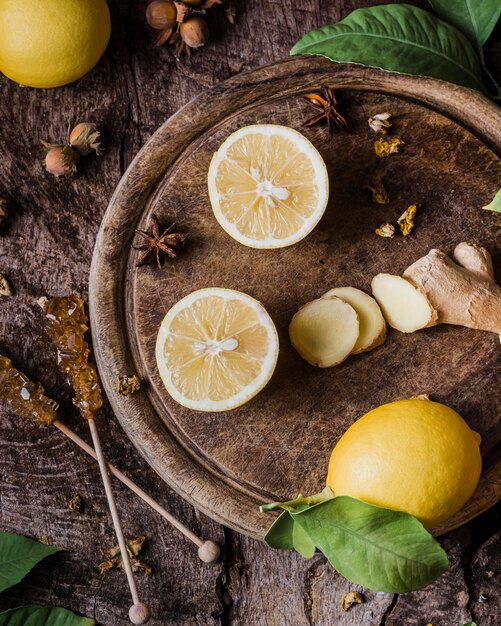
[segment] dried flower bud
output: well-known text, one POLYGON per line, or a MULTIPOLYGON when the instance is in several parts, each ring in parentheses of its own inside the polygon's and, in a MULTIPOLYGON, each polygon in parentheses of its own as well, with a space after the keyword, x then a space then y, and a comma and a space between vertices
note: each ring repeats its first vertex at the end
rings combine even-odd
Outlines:
POLYGON ((124 375, 117 378, 115 382, 115 387, 118 393, 125 396, 131 395, 135 393, 140 389, 141 385, 139 378, 135 375, 132 376, 124 375))
POLYGON ((86 156, 93 152, 94 152, 98 155, 102 155, 102 151, 100 141, 100 132, 94 123, 83 122, 76 125, 69 134, 68 141, 71 147, 77 150, 81 156, 86 156))
POLYGON ((355 604, 361 604, 365 602, 364 598, 361 593, 355 591, 351 591, 344 594, 342 599, 341 608, 343 611, 347 611, 355 604))
POLYGON ((403 214, 398 218, 397 222, 401 231, 404 236, 408 236, 413 229, 415 225, 413 220, 420 205, 418 204, 414 204, 409 206, 403 214))
POLYGON ((177 9, 174 3, 168 0, 154 0, 150 2, 146 9, 146 19, 150 27, 154 29, 161 30, 173 28, 176 23, 177 13, 177 9))
POLYGON ((1 272, 0 274, 0 296, 10 296, 12 295, 12 291, 9 283, 5 277, 1 272))
POLYGON ((379 132, 383 135, 387 133, 387 128, 391 127, 392 123, 388 120, 393 115, 388 112, 382 112, 384 113, 375 114, 374 117, 369 118, 368 123, 371 129, 375 132, 379 132))
POLYGON ((76 167, 80 157, 79 153, 71 147, 66 145, 52 145, 43 143, 47 150, 45 161, 46 170, 50 173, 56 176, 70 176, 76 173, 78 167, 76 167))
POLYGON ((395 153, 398 153, 400 146, 406 145, 404 141, 397 137, 392 137, 388 139, 382 137, 374 142, 374 149, 377 156, 383 158, 395 153))
POLYGON ((395 228, 392 224, 388 223, 384 224, 383 223, 380 227, 375 230, 375 233, 380 236, 386 238, 393 238, 395 233, 395 228))
POLYGON ((205 44, 209 36, 209 30, 207 25, 203 18, 199 16, 192 16, 180 25, 180 34, 183 41, 189 48, 199 48, 205 44))
POLYGON ((8 213, 8 200, 5 198, 0 196, 0 231, 4 221, 7 217, 8 213))

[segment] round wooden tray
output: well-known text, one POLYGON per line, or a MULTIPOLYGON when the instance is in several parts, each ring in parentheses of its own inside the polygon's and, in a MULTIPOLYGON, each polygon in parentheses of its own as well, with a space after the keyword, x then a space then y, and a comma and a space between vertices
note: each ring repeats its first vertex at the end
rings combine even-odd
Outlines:
POLYGON ((369 290, 371 277, 379 272, 399 273, 434 246, 450 252, 460 240, 485 245, 495 256, 499 251, 499 216, 480 208, 491 199, 501 180, 501 130, 499 109, 480 94, 439 81, 394 74, 352 65, 337 65, 320 58, 296 58, 235 77, 196 98, 165 123, 140 151, 118 186, 105 215, 95 247, 90 281, 90 306, 95 353, 103 384, 117 417, 136 447, 163 479, 190 502, 211 517, 243 533, 262 538, 273 518, 258 511, 261 503, 319 491, 323 487, 329 453, 343 431, 363 413, 385 402, 425 392, 458 410, 483 439, 484 470, 478 490, 464 509, 436 533, 454 528, 497 502, 501 493, 499 385, 494 372, 501 362, 498 336, 457 327, 441 326, 409 335, 390 330, 385 344, 372 352, 353 357, 337 367, 323 371, 309 366, 291 347, 286 330, 297 307, 335 286, 349 285, 369 290), (163 315, 178 300, 193 290, 211 286, 225 287, 245 291, 261 301, 276 323, 280 338, 280 354, 276 372, 267 387, 246 406, 216 415, 191 411, 176 404, 165 391, 155 366, 155 338, 163 315), (330 203, 323 219, 310 236, 292 247, 276 250, 256 250, 242 246, 229 237, 214 219, 208 198, 206 178, 211 155, 232 131, 251 123, 279 123, 301 130, 314 144, 327 162, 331 185, 330 203), (139 253, 130 249, 136 227, 145 229, 152 211, 164 225, 174 222, 191 236, 177 259, 158 270, 155 265, 135 268, 139 253), (325 127, 302 128, 302 123, 315 112, 302 96, 326 83, 334 88, 351 132, 336 132, 331 139, 325 127), (393 133, 407 142, 401 154, 379 160, 371 147, 376 137, 367 124, 368 117, 384 110, 394 114, 393 133), (409 238, 381 239, 373 233, 380 223, 396 219, 410 203, 422 203, 414 232, 409 238), (118 374, 137 372, 143 382, 142 392, 130 397, 119 396, 113 386, 118 374), (386 180, 392 202, 384 207, 373 204, 365 186, 374 174, 386 180))

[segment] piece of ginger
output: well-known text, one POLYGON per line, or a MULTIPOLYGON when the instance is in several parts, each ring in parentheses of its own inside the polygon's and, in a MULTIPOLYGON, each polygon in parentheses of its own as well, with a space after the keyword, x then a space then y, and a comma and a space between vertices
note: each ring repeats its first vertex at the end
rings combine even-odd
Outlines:
POLYGON ((359 336, 359 321, 358 316, 354 308, 339 298, 333 296, 326 298, 321 298, 309 302, 299 309, 292 319, 289 328, 289 334, 292 345, 304 359, 313 365, 322 368, 335 366, 345 360, 352 352, 359 336))
POLYGON ((491 258, 487 250, 478 246, 462 242, 454 249, 453 260, 440 250, 434 249, 407 268, 401 277, 381 273, 372 280, 372 289, 386 319, 391 326, 404 332, 409 332, 442 323, 458 325, 480 330, 501 334, 501 287, 494 282, 491 258))

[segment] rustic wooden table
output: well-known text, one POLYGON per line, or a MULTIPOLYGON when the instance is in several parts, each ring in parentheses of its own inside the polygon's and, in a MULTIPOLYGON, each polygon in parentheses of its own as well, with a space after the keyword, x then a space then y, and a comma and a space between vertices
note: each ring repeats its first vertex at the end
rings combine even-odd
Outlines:
MULTIPOLYGON (((76 84, 49 91, 23 89, 0 76, 0 187, 16 204, 0 242, 0 267, 13 283, 14 296, 0 302, 0 352, 9 356, 32 377, 43 382, 49 395, 60 400, 65 421, 86 439, 89 432, 73 410, 69 388, 54 366, 35 301, 42 294, 60 295, 73 291, 86 296, 92 250, 102 215, 118 181, 141 146, 164 120, 203 90, 232 75, 286 57, 292 44, 308 29, 338 20, 358 6, 378 3, 367 0, 324 1, 320 0, 237 0, 238 18, 234 27, 211 15, 213 36, 208 45, 188 60, 177 61, 170 46, 152 50, 138 1, 110 0, 113 25, 112 41, 98 67, 76 84), (87 158, 76 178, 59 180, 43 171, 40 140, 57 141, 64 138, 68 121, 93 120, 104 130, 106 153, 102 158, 87 158)), ((107 406, 100 421, 104 447, 109 459, 201 536, 218 540, 224 545, 224 558, 216 564, 201 564, 192 545, 117 482, 114 486, 128 536, 147 535, 143 558, 154 569, 151 577, 139 577, 140 595, 153 609, 152 625, 327 626, 336 625, 401 626, 459 626, 473 618, 479 626, 498 626, 501 622, 501 509, 499 505, 442 540, 451 557, 451 569, 426 590, 401 596, 363 591, 366 602, 344 614, 340 608, 342 594, 354 587, 330 569, 322 555, 306 561, 294 554, 274 552, 261 543, 237 534, 207 519, 171 491, 138 455, 107 406)), ((19 422, 3 408, 0 413, 0 528, 69 547, 69 552, 51 557, 14 588, 0 596, 0 610, 28 603, 58 604, 94 618, 104 626, 126 626, 129 597, 123 571, 99 574, 100 549, 115 543, 102 487, 95 464, 57 431, 19 422), (81 512, 70 510, 67 504, 78 493, 85 504, 81 512)), ((487 56, 496 76, 501 75, 501 30, 499 26, 487 48, 487 56)))

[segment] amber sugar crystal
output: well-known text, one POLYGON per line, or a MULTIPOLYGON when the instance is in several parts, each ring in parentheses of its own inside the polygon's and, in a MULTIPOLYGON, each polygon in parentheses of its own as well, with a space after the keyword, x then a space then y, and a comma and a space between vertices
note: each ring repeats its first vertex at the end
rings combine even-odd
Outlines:
POLYGON ((89 346, 85 338, 85 333, 88 329, 88 318, 85 311, 83 299, 73 294, 67 297, 60 297, 44 300, 42 306, 46 319, 48 332, 57 350, 57 361, 59 368, 70 376, 75 396, 73 401, 85 419, 93 419, 103 403, 101 390, 95 365, 88 362, 90 351, 89 346))
POLYGON ((47 425, 53 423, 57 418, 57 410, 58 406, 55 402, 44 395, 44 388, 38 383, 33 383, 21 372, 13 367, 11 360, 4 356, 0 355, 0 398, 6 401, 17 415, 26 419, 30 419, 47 425))

